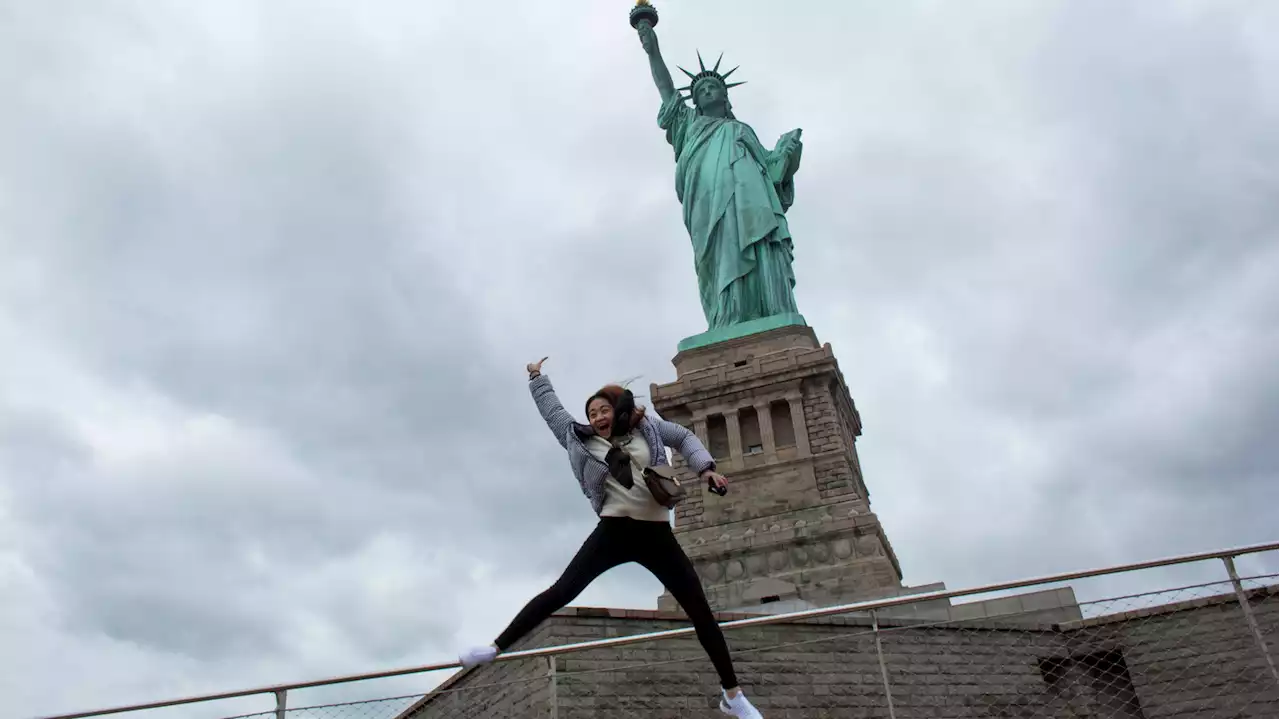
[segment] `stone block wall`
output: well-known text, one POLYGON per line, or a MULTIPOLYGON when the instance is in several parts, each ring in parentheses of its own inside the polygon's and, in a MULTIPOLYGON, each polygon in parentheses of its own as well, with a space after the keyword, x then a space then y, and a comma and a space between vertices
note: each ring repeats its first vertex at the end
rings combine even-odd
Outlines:
MULTIPOLYGON (((1277 688, 1232 594, 1099 618, 1039 626, 987 620, 942 624, 892 618, 879 619, 880 655, 869 617, 842 617, 733 629, 727 634, 743 686, 769 719, 849 719, 889 716, 880 659, 882 655, 897 719, 990 718, 1155 719, 1169 717, 1273 718, 1278 714, 1277 688)), ((521 690, 504 689, 478 709, 429 698, 401 716, 414 718, 474 716, 508 717, 689 719, 714 716, 718 680, 696 639, 689 636, 657 642, 578 652, 555 658, 555 683, 547 676, 521 690)), ((649 611, 567 609, 540 627, 536 643, 557 644, 685 627, 677 615, 649 611)), ((1278 590, 1273 586, 1251 591, 1251 605, 1275 655, 1278 590)), ((502 681, 503 662, 459 675, 447 690, 502 681)), ((549 661, 528 660, 515 674, 522 678, 549 671, 549 661)))

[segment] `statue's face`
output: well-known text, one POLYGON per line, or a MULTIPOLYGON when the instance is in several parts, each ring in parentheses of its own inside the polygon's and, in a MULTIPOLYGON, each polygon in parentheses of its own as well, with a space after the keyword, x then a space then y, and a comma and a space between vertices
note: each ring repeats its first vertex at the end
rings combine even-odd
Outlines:
POLYGON ((695 89, 693 100, 698 107, 705 110, 717 106, 723 106, 727 97, 726 89, 718 82, 711 80, 703 80, 695 89))

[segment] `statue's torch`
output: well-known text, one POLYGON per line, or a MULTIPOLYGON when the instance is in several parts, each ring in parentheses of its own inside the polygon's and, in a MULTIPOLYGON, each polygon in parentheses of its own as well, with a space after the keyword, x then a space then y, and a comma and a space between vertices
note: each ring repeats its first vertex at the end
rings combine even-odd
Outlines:
POLYGON ((643 23, 650 28, 655 27, 658 23, 658 14, 655 7, 647 0, 637 0, 636 4, 630 11, 629 18, 631 26, 639 31, 643 23))

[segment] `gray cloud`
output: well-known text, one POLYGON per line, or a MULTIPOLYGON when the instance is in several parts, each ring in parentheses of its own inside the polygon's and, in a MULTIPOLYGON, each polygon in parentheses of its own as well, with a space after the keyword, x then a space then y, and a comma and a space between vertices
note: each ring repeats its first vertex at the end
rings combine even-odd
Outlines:
MULTIPOLYGON (((0 563, 0 634, 0 692, 23 715, 428 661, 496 632, 527 597, 555 576, 593 520, 525 392, 522 364, 542 356, 570 408, 606 380, 670 381, 675 341, 705 328, 646 65, 619 13, 595 2, 559 7, 302 5, 0 4, 0 80, 8 105, 0 125, 0 563), (617 304, 619 289, 643 302, 643 317, 617 304)), ((808 145, 793 215, 801 311, 836 351, 867 426, 859 446, 873 500, 912 582, 963 585, 1275 538, 1277 493, 1276 126, 1275 6, 1222 1, 1167 4, 1074 2, 999 9, 918 4, 773 7, 721 2, 663 8, 663 53, 687 68, 695 48, 743 66, 734 109, 767 141, 799 125, 808 145)), ((605 576, 581 602, 650 607, 661 587, 629 567, 605 576)), ((1219 575, 1208 567, 1077 585, 1084 597, 1219 575)), ((383 695, 424 688, 414 679, 377 685, 383 695)), ((1274 571, 1274 557, 1241 563, 1245 571, 1274 571)), ((312 697, 364 696, 375 689, 343 688, 312 697)))

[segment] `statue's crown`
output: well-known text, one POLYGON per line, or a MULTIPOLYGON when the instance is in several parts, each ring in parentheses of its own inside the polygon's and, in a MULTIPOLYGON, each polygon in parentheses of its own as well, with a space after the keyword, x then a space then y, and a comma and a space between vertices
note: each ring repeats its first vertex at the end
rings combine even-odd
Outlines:
POLYGON ((718 58, 713 68, 707 70, 699 51, 697 55, 701 72, 695 74, 690 72, 682 67, 677 67, 690 78, 690 85, 678 89, 682 93, 687 91, 689 95, 681 95, 685 100, 692 96, 694 88, 700 83, 707 80, 714 80, 727 89, 746 83, 742 82, 727 83, 727 78, 739 68, 735 67, 722 75, 718 71, 723 55, 718 58))

